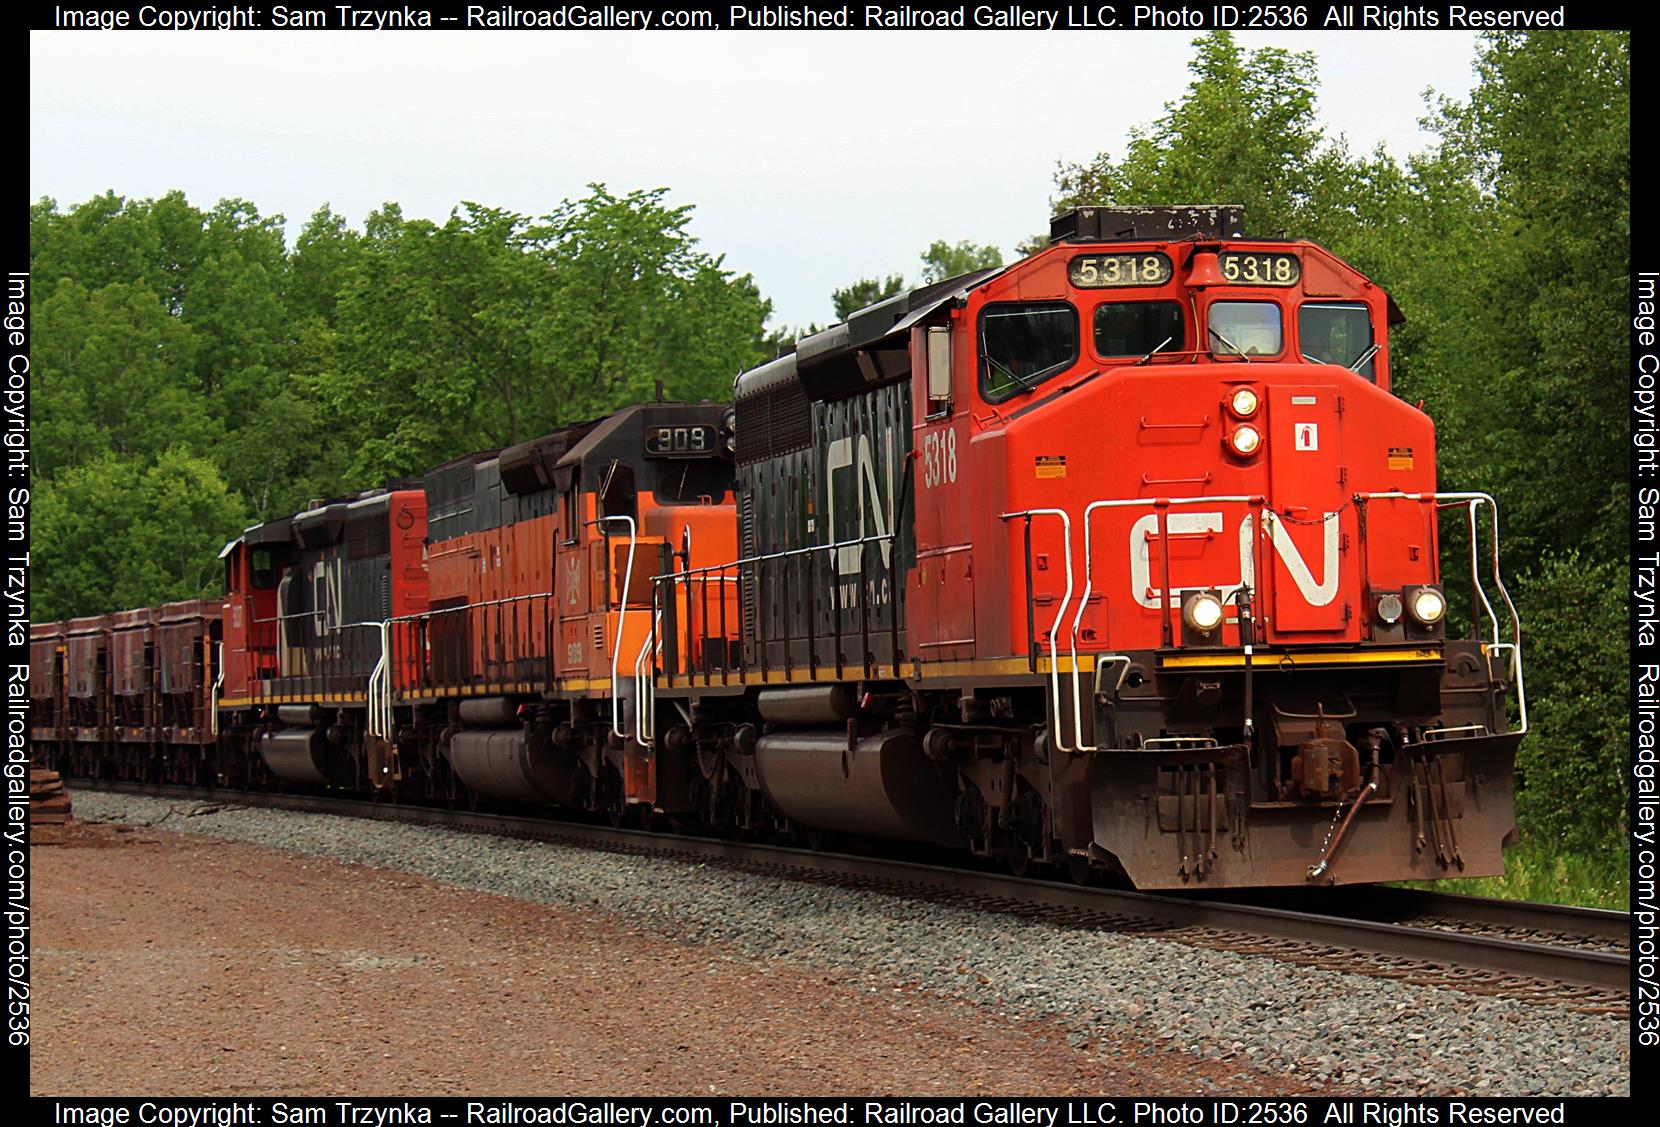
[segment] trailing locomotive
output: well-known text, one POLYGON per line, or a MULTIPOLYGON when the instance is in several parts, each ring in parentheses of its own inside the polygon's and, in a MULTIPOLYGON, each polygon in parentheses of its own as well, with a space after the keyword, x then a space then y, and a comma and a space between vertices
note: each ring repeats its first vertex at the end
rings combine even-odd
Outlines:
POLYGON ((1389 327, 1401 317, 1383 290, 1312 242, 1244 238, 1238 207, 1082 208, 1055 219, 1051 246, 1021 261, 895 295, 737 378, 733 405, 651 403, 252 529, 227 547, 222 669, 208 632, 192 692, 212 738, 184 770, 169 745, 149 758, 115 752, 146 706, 97 657, 140 621, 37 626, 34 683, 38 753, 83 772, 213 779, 231 786, 331 786, 407 799, 557 805, 658 824, 793 833, 816 844, 844 835, 919 840, 1091 878, 1109 872, 1143 887, 1295 885, 1498 873, 1513 834, 1513 755, 1526 726, 1518 620, 1498 573, 1497 508, 1484 493, 1437 493, 1432 421, 1390 394, 1389 327), (1448 637, 1442 528, 1466 552, 1471 635, 1448 637))

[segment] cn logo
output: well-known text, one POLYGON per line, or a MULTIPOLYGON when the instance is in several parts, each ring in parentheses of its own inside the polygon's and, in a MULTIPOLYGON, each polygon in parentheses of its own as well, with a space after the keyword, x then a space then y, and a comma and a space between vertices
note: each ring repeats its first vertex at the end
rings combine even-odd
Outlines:
MULTIPOLYGON (((1318 580, 1279 520, 1268 517, 1273 550, 1279 556, 1288 575, 1310 607, 1324 607, 1336 597, 1339 580, 1339 530, 1337 513, 1327 513, 1322 521, 1322 577, 1318 580)), ((1151 585, 1150 544, 1157 536, 1157 516, 1150 514, 1136 521, 1129 533, 1131 587, 1135 599, 1143 608, 1158 609, 1161 591, 1151 585)), ((1221 512, 1171 513, 1166 518, 1168 535, 1174 536, 1224 532, 1225 518, 1221 512)), ((1253 517, 1247 515, 1241 523, 1238 540, 1240 581, 1230 585, 1215 581, 1225 603, 1244 584, 1256 587, 1252 570, 1253 517)), ((1168 605, 1177 605, 1172 593, 1168 605)))
POLYGON ((1294 430, 1294 448, 1299 451, 1318 451, 1318 425, 1314 423, 1296 423, 1294 430))
MULTIPOLYGON (((878 480, 872 443, 865 434, 835 439, 829 445, 827 455, 827 489, 831 540, 836 541, 836 525, 851 523, 855 526, 847 530, 847 539, 855 541, 871 535, 887 537, 893 526, 893 432, 890 427, 885 433, 886 461, 889 479, 885 504, 878 480), (837 507, 837 482, 842 470, 854 470, 852 522, 837 507)), ((855 577, 860 574, 864 547, 856 542, 839 547, 835 554, 838 575, 855 577)), ((878 542, 883 566, 891 566, 892 542, 885 540, 878 542)))

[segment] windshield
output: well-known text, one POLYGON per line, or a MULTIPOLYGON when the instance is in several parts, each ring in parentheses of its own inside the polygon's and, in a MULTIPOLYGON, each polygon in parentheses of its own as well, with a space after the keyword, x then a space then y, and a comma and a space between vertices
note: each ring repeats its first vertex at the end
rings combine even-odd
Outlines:
POLYGON ((1076 309, 1065 303, 1013 304, 988 306, 982 314, 980 339, 982 359, 981 392, 990 403, 1000 401, 1055 375, 1071 366, 1078 356, 1078 317, 1076 309))
MULTIPOLYGON (((1328 363, 1349 367, 1368 352, 1373 343, 1370 313, 1366 306, 1357 304, 1304 304, 1298 312, 1298 344, 1303 357, 1311 362, 1328 363)), ((1357 371, 1369 379, 1375 379, 1375 360, 1370 358, 1357 371)))
POLYGON ((1166 349, 1180 351, 1184 338, 1184 320, 1181 306, 1173 302, 1110 302, 1098 306, 1094 315, 1094 340, 1096 353, 1105 358, 1115 357, 1144 356, 1164 343, 1166 349))
POLYGON ((1270 356, 1279 354, 1283 346, 1281 306, 1272 302, 1218 302, 1211 306, 1209 312, 1209 328, 1212 349, 1249 356, 1270 356))

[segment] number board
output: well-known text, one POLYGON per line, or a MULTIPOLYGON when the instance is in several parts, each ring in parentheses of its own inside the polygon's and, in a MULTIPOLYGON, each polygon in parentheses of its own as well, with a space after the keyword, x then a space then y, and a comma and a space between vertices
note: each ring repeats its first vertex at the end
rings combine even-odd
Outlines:
POLYGON ((716 452, 718 448, 718 432, 715 426, 707 424, 652 426, 647 428, 645 452, 648 456, 665 457, 697 457, 716 452))
POLYGON ((1219 265, 1224 278, 1230 285, 1293 286, 1300 280, 1300 262, 1294 254, 1253 252, 1224 252, 1219 255, 1219 265))
POLYGON ((1156 252, 1082 255, 1071 260, 1069 270, 1070 281, 1077 288, 1103 288, 1164 285, 1173 277, 1173 268, 1169 256, 1156 252))

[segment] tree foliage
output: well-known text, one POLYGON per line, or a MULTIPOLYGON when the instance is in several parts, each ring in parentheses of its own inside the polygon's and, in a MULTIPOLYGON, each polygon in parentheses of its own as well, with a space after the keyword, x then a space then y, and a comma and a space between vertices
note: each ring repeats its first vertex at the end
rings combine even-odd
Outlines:
POLYGON ((317 209, 288 248, 282 216, 264 216, 247 200, 226 200, 205 211, 175 192, 154 200, 127 200, 110 192, 64 210, 45 198, 30 213, 36 351, 32 402, 36 556, 43 563, 33 611, 42 619, 103 611, 197 592, 196 564, 213 559, 230 529, 301 508, 309 500, 423 469, 463 451, 498 446, 653 396, 658 379, 678 399, 725 398, 734 373, 760 359, 768 304, 749 278, 732 275, 689 234, 690 207, 669 205, 662 189, 617 196, 596 184, 582 200, 560 202, 541 218, 465 203, 442 224, 407 219, 394 203, 382 207, 357 232, 327 206, 317 209), (198 481, 208 509, 185 511, 173 494, 198 481))
POLYGON ((1150 125, 1132 130, 1124 157, 1115 161, 1106 151, 1081 164, 1062 164, 1057 173, 1056 210, 1083 204, 1135 203, 1144 205, 1204 202, 1243 204, 1255 234, 1309 236, 1325 217, 1316 205, 1322 184, 1344 158, 1340 148, 1326 140, 1317 117, 1317 67, 1313 52, 1293 52, 1275 46, 1243 51, 1227 31, 1200 37, 1190 69, 1194 75, 1183 98, 1166 104, 1164 115, 1150 125))
POLYGON ((937 282, 968 273, 1003 265, 1003 255, 996 246, 974 244, 965 240, 952 245, 944 240, 936 240, 921 255, 923 267, 920 277, 921 283, 926 284, 937 282))
POLYGON ((845 287, 833 290, 831 296, 835 320, 844 321, 853 313, 900 292, 906 288, 903 275, 894 274, 881 278, 862 278, 845 287))
POLYGON ((180 447, 161 452, 152 463, 139 456, 104 453, 67 469, 36 494, 33 512, 35 618, 65 617, 216 594, 220 591, 219 548, 242 527, 243 502, 229 491, 215 464, 180 447))
MULTIPOLYGON (((979 270, 1004 265, 1001 251, 995 246, 977 244, 964 240, 953 244, 945 240, 937 240, 920 253, 921 270, 914 285, 922 286, 979 270)), ((909 286, 903 274, 892 274, 880 278, 866 277, 832 291, 831 297, 835 320, 844 321, 855 312, 904 290, 909 286)))

